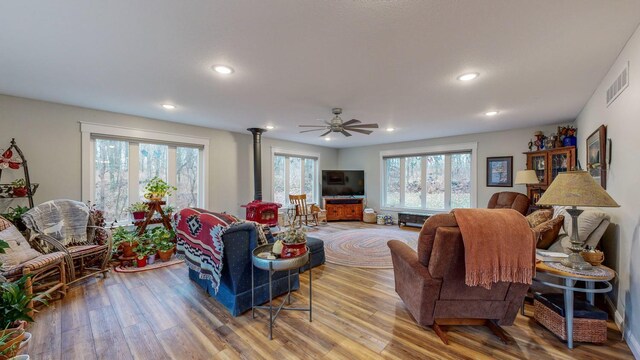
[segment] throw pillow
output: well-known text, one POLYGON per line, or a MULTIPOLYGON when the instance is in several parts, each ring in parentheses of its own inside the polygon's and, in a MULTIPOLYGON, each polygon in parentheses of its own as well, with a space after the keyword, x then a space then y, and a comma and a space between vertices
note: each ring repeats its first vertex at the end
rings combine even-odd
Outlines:
MULTIPOLYGON (((578 233, 580 241, 586 241, 588 238, 601 223, 605 220, 610 220, 610 216, 605 212, 599 209, 591 208, 581 208, 585 211, 579 216, 578 225, 578 233)), ((570 235, 572 234, 572 221, 571 216, 565 211, 571 207, 554 207, 554 218, 561 215, 564 216, 564 225, 560 233, 570 235)))
MULTIPOLYGON (((41 255, 38 251, 34 250, 15 226, 11 225, 0 232, 0 238, 7 242, 10 248, 5 249, 5 254, 0 254, 0 263, 2 263, 1 271, 6 271, 15 266, 33 259, 41 255)), ((7 220, 0 217, 0 223, 7 220)))
POLYGON ((534 228, 539 225, 551 219, 554 212, 550 209, 539 209, 541 210, 537 210, 526 216, 526 218, 531 228, 534 228))
POLYGON ((543 249, 547 249, 557 240, 559 232, 563 225, 564 220, 564 216, 560 215, 557 217, 549 220, 543 223, 538 225, 534 228, 534 232, 539 235, 536 244, 536 248, 543 249))

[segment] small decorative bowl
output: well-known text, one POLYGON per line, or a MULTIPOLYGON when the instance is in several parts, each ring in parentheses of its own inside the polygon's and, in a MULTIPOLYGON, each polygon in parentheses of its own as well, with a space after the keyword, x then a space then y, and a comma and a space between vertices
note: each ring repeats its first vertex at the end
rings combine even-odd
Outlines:
POLYGON ((601 251, 597 250, 594 252, 584 251, 580 253, 584 260, 594 266, 597 266, 601 265, 604 260, 604 253, 601 251))

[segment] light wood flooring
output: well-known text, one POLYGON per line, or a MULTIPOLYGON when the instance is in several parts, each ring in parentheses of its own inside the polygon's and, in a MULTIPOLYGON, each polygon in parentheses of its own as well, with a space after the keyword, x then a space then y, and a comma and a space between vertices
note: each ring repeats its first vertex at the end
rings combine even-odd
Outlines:
MULTIPOLYGON (((93 279, 72 288, 64 300, 53 302, 36 316, 36 322, 29 327, 34 337, 26 350, 34 360, 57 359, 300 359, 597 359, 632 358, 630 351, 614 324, 610 323, 607 343, 603 345, 579 344, 573 351, 530 317, 519 315, 514 326, 504 328, 512 339, 512 344, 506 346, 486 328, 454 327, 449 330, 451 345, 445 346, 431 329, 423 329, 415 323, 394 290, 393 271, 355 268, 327 264, 313 269, 313 322, 309 322, 307 313, 283 312, 274 325, 274 341, 267 340, 268 320, 262 311, 254 321, 249 312, 235 318, 187 278, 187 268, 183 265, 130 274, 111 272, 107 279, 93 279)), ((321 227, 316 234, 366 226, 379 226, 356 223, 332 223, 321 227)), ((301 290, 293 294, 294 302, 307 302, 308 278, 305 273, 301 278, 301 290)), ((527 315, 532 316, 532 307, 527 307, 527 315)))

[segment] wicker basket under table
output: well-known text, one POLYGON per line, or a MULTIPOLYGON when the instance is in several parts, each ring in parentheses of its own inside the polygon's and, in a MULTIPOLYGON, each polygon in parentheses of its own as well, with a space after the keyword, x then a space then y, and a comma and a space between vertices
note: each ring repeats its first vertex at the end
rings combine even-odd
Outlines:
POLYGON ((375 224, 377 220, 377 213, 373 212, 374 213, 363 213, 363 222, 368 223, 375 224))
MULTIPOLYGON (((606 320, 582 318, 573 318, 573 340, 578 342, 603 343, 607 341, 607 324, 606 320)), ((567 332, 565 318, 546 306, 536 299, 534 302, 534 319, 563 340, 567 341, 567 332)))

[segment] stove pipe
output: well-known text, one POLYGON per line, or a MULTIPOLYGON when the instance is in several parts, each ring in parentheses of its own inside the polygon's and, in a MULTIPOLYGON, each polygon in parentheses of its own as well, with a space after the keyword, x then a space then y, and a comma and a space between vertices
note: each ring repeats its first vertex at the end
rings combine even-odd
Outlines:
POLYGON ((265 129, 257 128, 250 128, 246 130, 251 132, 253 136, 253 145, 254 177, 254 200, 262 200, 261 165, 261 134, 267 131, 265 129))

